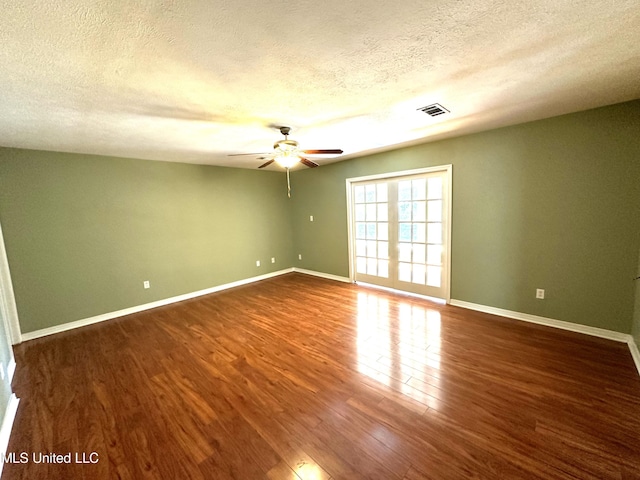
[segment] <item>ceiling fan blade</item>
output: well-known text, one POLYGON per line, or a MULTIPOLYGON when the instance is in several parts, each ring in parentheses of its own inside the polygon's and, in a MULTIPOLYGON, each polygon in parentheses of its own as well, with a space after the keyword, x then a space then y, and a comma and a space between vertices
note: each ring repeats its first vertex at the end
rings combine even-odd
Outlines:
POLYGON ((311 155, 318 154, 342 154, 344 150, 338 149, 319 149, 315 150, 303 150, 302 153, 311 155))
POLYGON ((272 159, 259 166, 258 168, 263 168, 268 166, 275 161, 272 159))
POLYGON ((257 153, 248 153, 232 154, 227 155, 229 156, 236 156, 253 155, 267 155, 270 153, 268 152, 261 152, 257 153))
POLYGON ((300 158, 300 163, 310 168, 314 168, 319 166, 320 165, 308 159, 301 157, 300 158))

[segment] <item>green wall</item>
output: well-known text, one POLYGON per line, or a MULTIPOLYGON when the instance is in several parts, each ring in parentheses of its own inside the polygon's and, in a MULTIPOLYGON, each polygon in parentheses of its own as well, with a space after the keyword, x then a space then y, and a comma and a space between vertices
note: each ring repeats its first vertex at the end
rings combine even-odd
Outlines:
POLYGON ((285 177, 283 173, 83 155, 0 148, 0 214, 21 326, 24 333, 216 286, 290 267, 292 263, 292 237, 285 177), (143 280, 151 281, 151 289, 143 289, 143 280), (256 267, 255 260, 261 260, 261 267, 256 267))
POLYGON ((348 277, 347 223, 345 178, 449 164, 453 164, 452 235, 452 267, 451 294, 454 299, 629 333, 633 319, 635 285, 630 279, 636 276, 640 238, 640 100, 598 109, 386 152, 328 165, 318 169, 297 171, 292 174, 293 202, 293 229, 296 266, 348 277), (546 300, 535 300, 535 288, 546 289, 546 300), (314 223, 309 222, 309 215, 314 215, 314 223))
POLYGON ((589 111, 396 150, 292 173, 292 198, 287 200, 284 173, 72 154, 0 148, 0 213, 21 325, 25 333, 295 266, 348 277, 347 228, 345 178, 453 163, 452 298, 485 305, 629 333, 640 337, 640 309, 636 292, 640 242, 640 100, 589 111), (535 300, 535 288, 545 288, 547 299, 535 300), (151 281, 151 289, 142 289, 143 280, 151 281))

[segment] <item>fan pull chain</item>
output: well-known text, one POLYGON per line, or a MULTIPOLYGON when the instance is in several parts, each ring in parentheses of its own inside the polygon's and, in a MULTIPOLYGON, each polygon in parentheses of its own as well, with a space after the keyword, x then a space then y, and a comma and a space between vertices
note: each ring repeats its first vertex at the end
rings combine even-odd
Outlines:
POLYGON ((290 183, 289 168, 286 168, 287 180, 288 198, 291 198, 291 190, 290 183))

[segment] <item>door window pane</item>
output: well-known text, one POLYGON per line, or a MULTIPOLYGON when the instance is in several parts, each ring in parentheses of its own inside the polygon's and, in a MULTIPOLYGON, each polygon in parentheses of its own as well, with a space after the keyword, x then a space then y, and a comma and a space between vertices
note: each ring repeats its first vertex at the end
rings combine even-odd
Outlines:
POLYGON ((399 232, 398 238, 400 242, 410 242, 411 240, 411 224, 409 223, 400 223, 398 232, 399 232))
POLYGON ((411 281, 411 264, 407 263, 399 263, 398 272, 398 277, 400 281, 409 282, 411 281))
POLYGON ((411 181, 400 181, 398 184, 398 197, 399 201, 410 201, 412 192, 411 181))
POLYGON ((441 284, 441 277, 442 267, 428 266, 426 271, 427 275, 427 285, 440 288, 441 284))
POLYGON ((385 183, 379 183, 381 184, 377 184, 377 202, 387 202, 388 197, 387 196, 387 184, 385 183))
POLYGON ((384 203, 379 203, 381 204, 377 204, 377 220, 386 222, 388 219, 388 204, 384 203))
POLYGON ((366 224, 364 223, 356 223, 356 238, 361 239, 367 238, 366 237, 366 224))
POLYGON ((377 236, 378 240, 388 240, 388 223, 378 223, 377 226, 377 236))
POLYGON ((415 263, 420 263, 424 264, 425 262, 425 245, 423 244, 413 244, 413 256, 412 261, 415 263))
POLYGON ((386 278, 390 277, 389 276, 389 262, 385 260, 379 260, 378 263, 378 276, 386 278))
POLYGON ((356 240, 356 256, 366 256, 366 241, 364 240, 356 240))
POLYGON ((375 202, 376 200, 376 185, 374 184, 369 184, 371 185, 366 185, 365 189, 365 199, 367 203, 375 202))
POLYGON ((422 179, 417 179, 412 181, 412 200, 424 200, 426 197, 426 182, 424 178, 422 179))
POLYGON ((364 186, 356 186, 354 190, 355 192, 355 203, 364 203, 365 199, 365 190, 364 186))
POLYGON ((411 258, 412 246, 410 243, 400 243, 398 246, 399 261, 404 262, 411 262, 411 258))
POLYGON ((366 204, 366 221, 370 222, 371 221, 375 221, 376 219, 376 213, 377 211, 376 204, 366 204))
POLYGON ((377 273, 377 260, 374 258, 368 258, 367 261, 367 274, 370 275, 374 275, 374 277, 377 273))
POLYGON ((433 244, 442 244, 442 223, 429 223, 427 229, 427 242, 433 244))
POLYGON ((427 245, 427 263, 433 265, 442 265, 441 253, 442 255, 442 245, 427 245))
POLYGON ((398 220, 401 221, 411 221, 411 205, 413 205, 409 202, 402 202, 398 203, 398 220))
POLYGON ((387 259, 389 258, 388 251, 388 242, 377 242, 377 257, 380 259, 387 259))
POLYGON ((412 264, 412 270, 413 268, 412 277, 412 283, 414 283, 424 285, 425 283, 425 265, 421 264, 412 264))
POLYGON ((412 221, 417 222, 422 222, 426 221, 426 206, 424 201, 420 201, 418 202, 413 202, 412 207, 412 221))
POLYGON ((356 205, 355 208, 355 220, 358 222, 365 221, 365 205, 356 205))
POLYGON ((424 243, 425 241, 425 224, 423 223, 414 223, 413 226, 413 230, 412 241, 415 242, 419 242, 424 243))
POLYGON ((371 240, 367 240, 369 241, 366 241, 366 247, 367 251, 366 256, 369 257, 376 257, 376 241, 371 240))
POLYGON ((427 179, 427 199, 442 199, 442 177, 432 177, 427 179))
POLYGON ((375 239, 376 237, 376 223, 367 223, 366 226, 366 238, 369 239, 375 239))
POLYGON ((434 200, 428 202, 428 221, 433 222, 442 222, 442 200, 434 200))
POLYGON ((366 258, 362 257, 357 257, 356 262, 356 269, 357 273, 366 274, 366 267, 367 265, 366 258))

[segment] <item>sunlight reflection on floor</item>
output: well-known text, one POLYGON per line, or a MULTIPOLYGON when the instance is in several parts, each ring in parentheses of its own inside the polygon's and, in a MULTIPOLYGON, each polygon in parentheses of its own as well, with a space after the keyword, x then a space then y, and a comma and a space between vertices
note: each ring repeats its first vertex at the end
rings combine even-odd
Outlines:
POLYGON ((369 292, 358 292, 357 329, 357 368, 359 372, 382 383, 395 390, 437 409, 439 405, 440 389, 440 375, 429 374, 440 371, 441 327, 441 316, 439 311, 429 308, 427 300, 424 306, 415 304, 416 300, 404 301, 400 297, 397 301, 397 306, 392 308, 386 295, 369 292))
POLYGON ((296 470, 291 478, 309 480, 320 480, 326 478, 326 473, 318 465, 301 462, 296 466, 296 470))

